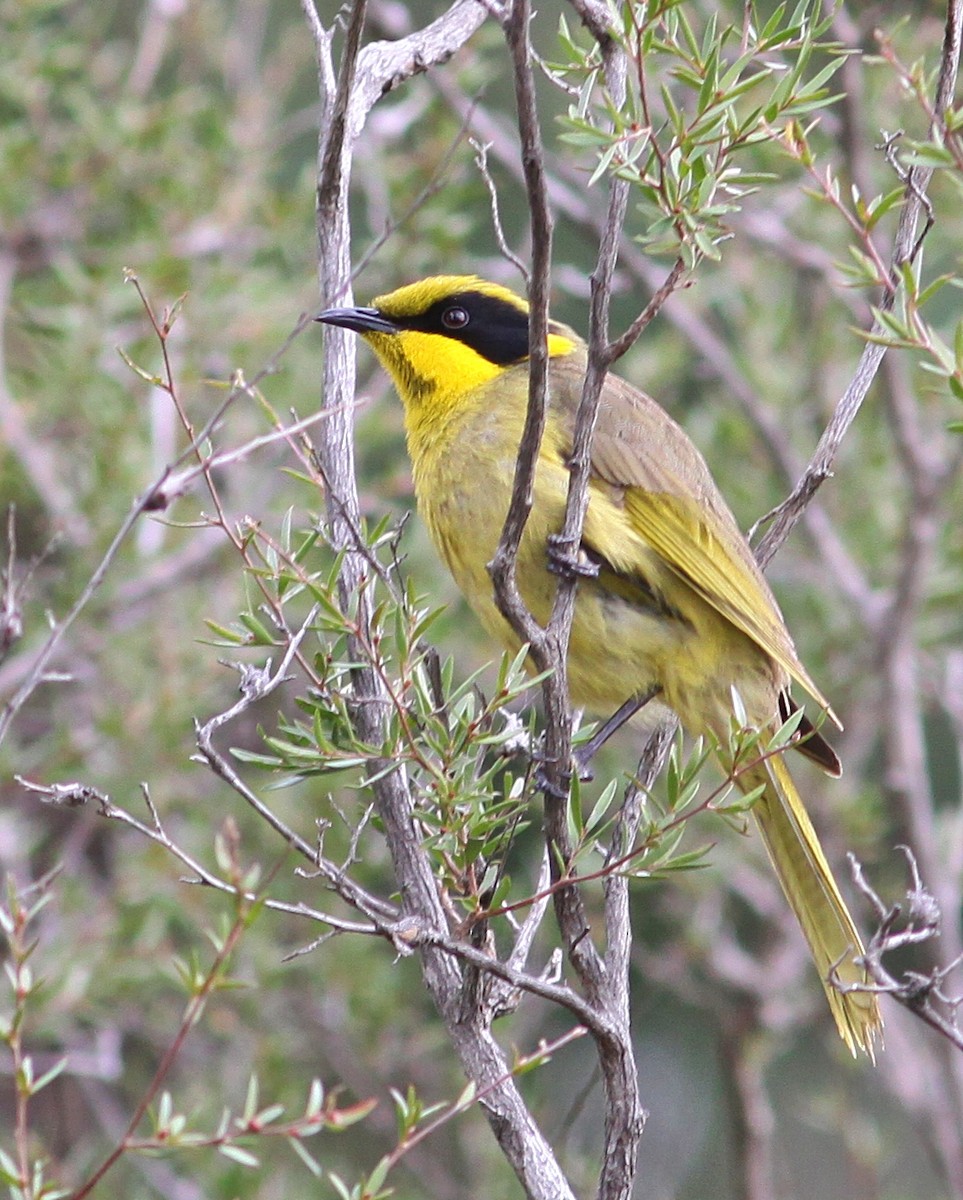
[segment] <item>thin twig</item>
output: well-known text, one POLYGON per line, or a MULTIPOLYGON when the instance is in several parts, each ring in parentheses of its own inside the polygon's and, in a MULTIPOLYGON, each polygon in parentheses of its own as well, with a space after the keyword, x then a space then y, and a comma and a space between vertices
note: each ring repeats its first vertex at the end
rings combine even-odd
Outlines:
MULTIPOLYGON (((760 565, 765 566, 783 543, 821 486, 831 475, 840 447, 859 411, 886 353, 885 345, 870 341, 864 348, 854 373, 820 439, 807 468, 790 495, 767 517, 772 523, 755 552, 760 565)), ((917 236, 919 221, 929 210, 927 191, 932 175, 932 169, 915 165, 910 168, 906 179, 905 196, 889 261, 890 277, 897 283, 902 265, 918 262, 923 239, 930 226, 929 220, 921 236, 917 236)), ((952 104, 960 63, 963 4, 960 0, 949 0, 931 132, 934 137, 940 135, 942 123, 952 104)), ((894 286, 884 293, 879 306, 883 313, 892 311, 899 290, 894 286)), ((873 326, 873 335, 885 332, 879 320, 873 326)))
POLYGON ((47 677, 47 666, 65 635, 98 590, 115 561, 123 543, 142 515, 152 509, 152 498, 157 487, 161 487, 168 472, 167 468, 156 481, 134 503, 91 576, 66 614, 54 627, 37 654, 29 671, 15 693, 6 702, 0 712, 0 744, 18 713, 36 689, 47 677))
POLYGON ((530 272, 528 267, 509 247, 501 221, 497 187, 488 165, 487 157, 489 145, 473 137, 469 140, 475 152, 475 163, 490 195, 490 207, 491 223, 496 242, 502 255, 519 271, 527 286, 530 281, 530 272))
POLYGON ((71 1200, 80 1200, 89 1195, 120 1158, 129 1150, 134 1133, 158 1093, 179 1055, 191 1031, 196 1024, 210 995, 226 967, 248 923, 247 912, 239 911, 204 978, 192 993, 179 1027, 161 1059, 150 1082, 136 1105, 122 1138, 82 1185, 71 1193, 71 1200))
POLYGON ((934 968, 928 973, 907 969, 897 976, 892 974, 884 964, 884 957, 894 951, 928 942, 940 935, 942 914, 936 900, 923 884, 915 857, 909 847, 903 846, 911 877, 911 885, 907 893, 907 909, 904 923, 900 924, 904 909, 898 904, 887 907, 866 879, 861 866, 852 853, 848 855, 855 885, 871 904, 879 922, 860 959, 873 983, 860 985, 843 985, 833 972, 832 981, 842 992, 867 991, 890 996, 963 1051, 963 1030, 959 1025, 958 1015, 963 1001, 963 995, 948 995, 945 990, 947 980, 963 963, 963 956, 958 956, 943 967, 934 968))
MULTIPOLYGON (((548 728, 565 723, 564 658, 557 648, 552 648, 521 598, 516 579, 517 555, 532 506, 536 463, 544 431, 548 357, 547 352, 549 280, 553 221, 545 189, 544 162, 530 57, 528 52, 531 9, 528 0, 514 0, 504 27, 512 61, 522 160, 532 231, 532 264, 529 279, 529 383, 526 419, 517 456, 510 503, 499 543, 489 568, 493 580, 496 603, 520 637, 532 646, 533 659, 539 670, 561 671, 560 679, 546 687, 546 703, 556 710, 561 702, 562 713, 550 712, 548 728)), ((554 782, 559 778, 559 765, 550 758, 546 768, 554 782)))

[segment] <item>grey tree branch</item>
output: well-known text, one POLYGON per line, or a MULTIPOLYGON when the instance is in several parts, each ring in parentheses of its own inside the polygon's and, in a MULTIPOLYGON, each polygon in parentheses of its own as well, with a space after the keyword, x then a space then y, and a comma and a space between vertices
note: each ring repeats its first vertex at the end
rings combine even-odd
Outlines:
MULTIPOLYGON (((525 1106, 503 1052, 491 1034, 489 1014, 463 1004, 463 977, 454 958, 435 942, 448 938, 447 922, 428 858, 421 847, 408 784, 401 766, 374 763, 375 800, 402 895, 402 912, 419 926, 416 935, 424 978, 468 1078, 475 1084, 497 1140, 529 1196, 542 1200, 567 1200, 573 1195, 547 1142, 525 1106)), ((331 38, 321 27, 312 8, 307 18, 316 40, 323 111, 319 152, 318 221, 319 269, 322 295, 327 302, 344 299, 349 278, 350 237, 347 200, 353 144, 374 101, 401 80, 451 56, 486 17, 483 6, 461 0, 431 25, 394 43, 373 43, 356 54, 364 6, 360 0, 352 7, 339 78, 335 84, 331 38)), ((328 438, 318 448, 319 465, 331 488, 326 501, 333 538, 346 549, 340 585, 344 601, 367 605, 366 562, 353 545, 349 526, 357 525, 359 510, 354 474, 350 413, 355 381, 353 356, 341 331, 331 329, 327 334, 322 392, 325 405, 334 410, 328 438)), ((373 668, 362 665, 356 670, 354 718, 359 736, 370 745, 382 744, 384 687, 373 668)))
MULTIPOLYGON (((558 878, 572 851, 564 818, 571 749, 571 712, 568 700, 566 658, 571 618, 563 627, 554 618, 543 631, 528 611, 518 593, 515 571, 519 544, 531 509, 536 466, 545 424, 548 357, 547 351, 549 284, 553 221, 548 201, 541 133, 534 86, 529 30, 531 10, 528 0, 515 0, 504 28, 512 58, 522 162, 531 226, 533 255, 529 286, 529 389, 526 421, 517 459, 512 495, 503 533, 490 569, 499 606, 516 629, 529 643, 537 669, 552 672, 543 685, 546 714, 545 761, 543 769, 549 785, 545 790, 545 827, 553 878, 558 878)), ((598 979, 599 963, 589 938, 584 937, 589 923, 576 887, 559 889, 554 896, 555 913, 573 965, 586 985, 598 979)))
POLYGON ((155 506, 153 501, 157 488, 161 486, 168 472, 166 468, 161 476, 135 501, 94 571, 68 611, 56 624, 41 646, 18 688, 0 710, 0 744, 3 741, 11 725, 24 705, 38 687, 49 679, 48 668, 58 649, 74 623, 101 586, 127 537, 145 512, 151 511, 155 506))
MULTIPOLYGON (((605 1103, 603 1156, 598 1188, 598 1200, 617 1200, 631 1196, 634 1187, 639 1145, 646 1118, 641 1103, 631 1030, 629 966, 632 942, 628 879, 613 872, 604 883, 606 948, 602 971, 595 968, 588 979, 590 999, 605 1013, 612 1033, 597 1040, 605 1103)), ((576 417, 570 466, 571 474, 565 517, 558 544, 573 554, 579 545, 588 504, 593 441, 602 389, 608 369, 618 352, 618 343, 609 343, 609 310, 612 285, 629 200, 629 183, 610 178, 607 214, 591 279, 591 301, 588 346, 588 367, 576 417)), ((609 32, 610 14, 601 6, 573 0, 573 6, 601 48, 606 86, 615 106, 621 106, 625 100, 627 66, 624 54, 609 32)), ((561 576, 549 627, 557 624, 567 644, 574 613, 577 577, 561 576)), ((626 848, 634 841, 642 811, 639 794, 631 791, 621 811, 615 845, 626 848)), ((636 337, 658 308, 650 304, 646 319, 633 324, 636 337)))
MULTIPOLYGON (((841 445, 859 411, 886 353, 886 347, 878 342, 868 342, 861 355, 852 379, 841 397, 804 473, 787 499, 769 515, 772 522, 755 553, 762 567, 768 564, 826 479, 830 477, 841 445)), ((931 169, 915 165, 909 169, 906 181, 905 197, 890 257, 891 283, 880 303, 881 312, 890 311, 897 300, 900 267, 916 261, 921 249, 921 239, 916 238, 919 224, 928 207, 926 194, 932 175, 931 169)), ((932 134, 939 134, 941 124, 952 103, 959 69, 963 20, 963 0, 948 0, 946 27, 935 99, 932 134)), ((883 326, 876 320, 871 333, 883 333, 883 326)))
POLYGON ((878 925, 866 948, 864 959, 875 990, 892 997, 937 1031, 957 1049, 963 1051, 963 1032, 959 1024, 959 1012, 963 1002, 963 994, 949 995, 946 989, 949 978, 963 965, 963 956, 957 956, 944 966, 925 973, 908 969, 895 976, 884 963, 884 957, 907 946, 920 945, 940 936, 943 923, 943 915, 937 900, 922 883, 915 856, 904 846, 912 882, 906 893, 905 917, 902 904, 886 906, 867 880, 861 866, 853 855, 849 856, 855 883, 877 913, 878 925))
MULTIPOLYGON (((516 464, 511 498, 500 541, 489 567, 497 603, 519 636, 530 644, 533 660, 539 669, 554 672, 543 690, 549 711, 549 729, 568 726, 570 718, 566 698, 564 651, 553 643, 530 614, 518 590, 516 575, 517 554, 532 505, 536 463, 544 431, 548 357, 547 351, 549 282, 553 222, 545 188, 543 157, 531 65, 529 34, 531 7, 527 0, 514 0, 503 25, 511 56, 521 144, 521 167, 527 195, 532 233, 532 264, 528 279, 530 311, 529 330, 530 377, 526 419, 516 464)), ((547 776, 558 791, 567 767, 566 746, 547 745, 547 776)))

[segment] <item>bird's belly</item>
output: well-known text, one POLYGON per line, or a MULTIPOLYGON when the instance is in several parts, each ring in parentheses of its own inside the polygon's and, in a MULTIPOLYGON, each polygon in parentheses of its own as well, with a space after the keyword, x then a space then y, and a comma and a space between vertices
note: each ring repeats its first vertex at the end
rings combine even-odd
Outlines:
POLYGON ((672 663, 685 653, 691 630, 683 623, 607 592, 592 581, 579 581, 568 656, 568 684, 573 704, 600 715, 606 715, 632 696, 650 692, 655 686, 665 690, 672 663))
MULTIPOLYGON (((667 610, 647 597, 645 588, 612 590, 601 580, 579 580, 568 658, 568 681, 572 703, 604 717, 630 697, 660 688, 662 699, 694 734, 710 729, 725 738, 732 706, 732 686, 738 689, 752 724, 767 724, 775 710, 778 682, 771 658, 684 583, 653 550, 631 534, 634 538, 633 563, 639 578, 649 582, 655 594, 669 594, 675 607, 667 610)), ((521 642, 497 608, 487 565, 496 551, 510 499, 515 462, 514 455, 492 456, 460 471, 456 454, 436 466, 430 488, 419 488, 419 506, 435 544, 464 596, 491 637, 510 652, 517 651, 521 642)), ((544 626, 550 615, 558 579, 547 570, 547 537, 561 528, 568 483, 567 470, 539 470, 533 508, 520 545, 516 571, 521 595, 536 620, 544 626)))
MULTIPOLYGON (((650 689, 665 676, 667 662, 679 653, 689 631, 685 625, 604 590, 594 580, 579 581, 569 652, 569 687, 573 703, 601 713, 617 706, 632 694, 650 689)), ((486 465, 485 503, 478 504, 478 478, 450 477, 430 489, 431 500, 419 496, 419 505, 434 542, 459 587, 487 632, 505 648, 515 652, 521 642, 497 608, 487 565, 495 553, 509 504, 515 459, 486 465)), ((547 568, 547 537, 561 527, 566 492, 548 496, 544 487, 536 488, 536 502, 522 539, 516 566, 521 596, 538 622, 548 622, 558 580, 547 568)))

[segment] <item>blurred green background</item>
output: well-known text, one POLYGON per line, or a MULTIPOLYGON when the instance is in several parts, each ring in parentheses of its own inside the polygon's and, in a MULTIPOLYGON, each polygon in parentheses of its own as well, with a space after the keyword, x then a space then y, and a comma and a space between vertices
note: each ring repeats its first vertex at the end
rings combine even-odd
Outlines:
MULTIPOLYGON (((187 442, 168 398, 125 365, 118 347, 148 372, 160 371, 160 348, 126 269, 134 271, 157 314, 185 297, 169 346, 182 404, 199 427, 219 403, 234 370, 252 378, 277 352, 302 313, 316 308, 314 208, 318 107, 313 46, 299 6, 265 0, 130 0, 84 5, 53 0, 0 0, 0 500, 15 507, 16 579, 33 564, 23 603, 24 636, 0 664, 0 703, 21 686, 50 627, 81 591, 134 499, 187 442)), ((171 959, 210 952, 204 932, 230 910, 224 898, 180 882, 185 870, 154 844, 92 812, 45 807, 13 780, 84 781, 147 820, 138 789, 144 780, 171 836, 205 862, 227 814, 240 825, 245 857, 276 866, 281 845, 223 784, 193 760, 194 723, 233 704, 238 675, 220 663, 204 621, 230 625, 245 602, 245 578, 225 538, 203 524, 208 501, 199 485, 162 517, 142 519, 50 666, 67 677, 38 687, 0 748, 0 868, 22 887, 59 865, 32 965, 45 979, 26 1036, 39 1065, 67 1053, 70 1065, 33 1107, 34 1137, 61 1180, 78 1180, 116 1139, 178 1024, 185 1001, 171 959)), ((877 1072, 846 1062, 794 943, 760 917, 775 895, 758 844, 732 836, 715 847, 707 871, 636 891, 638 1049, 647 1125, 637 1195, 647 1200, 743 1197, 747 1113, 763 1114, 783 1196, 941 1200, 963 1187, 963 1139, 940 1127, 958 1110, 963 1069, 936 1037, 890 1009, 890 1046, 877 1072), (762 1000, 729 978, 715 936, 724 916, 774 986, 762 1000)), ((959 487, 920 497, 900 437, 920 437, 941 469, 959 452, 946 427, 960 407, 911 356, 891 359, 820 497, 822 541, 798 531, 769 572, 805 662, 846 722, 842 783, 801 775, 838 871, 852 847, 888 896, 905 887, 897 841, 930 838, 920 855, 958 941, 963 577, 959 487), (865 618, 904 576, 919 519, 936 532, 917 576, 905 706, 925 737, 927 814, 910 807, 887 734, 892 676, 880 673, 884 622, 867 632, 865 618)), ((869 300, 839 281, 850 238, 838 214, 806 192, 800 168, 764 147, 753 165, 778 175, 733 220, 734 239, 650 329, 619 370, 657 396, 689 430, 746 527, 787 493, 776 450, 803 464, 856 363, 869 300), (752 419, 753 405, 769 414, 776 442, 752 419)), ((322 1165, 351 1181, 394 1143, 390 1090, 414 1082, 427 1101, 454 1098, 463 1081, 422 988, 416 958, 396 961, 385 943, 344 936, 291 963, 281 957, 317 935, 307 921, 266 913, 245 936, 232 972, 247 986, 214 997, 169 1082, 178 1107, 207 1129, 242 1103, 250 1071, 259 1073, 262 1096, 299 1108, 313 1076, 380 1105, 357 1129, 311 1143, 322 1165)), ((490 21, 448 65, 403 85, 375 107, 357 153, 352 200, 356 259, 392 228, 355 284, 359 302, 411 278, 458 268, 523 286, 496 249, 487 191, 465 133, 487 143, 508 242, 525 258, 528 219, 518 179, 510 80, 501 32, 490 21), (427 199, 395 227, 427 186, 427 199)), ((324 1195, 283 1143, 262 1143, 254 1170, 207 1151, 121 1161, 98 1194, 172 1198, 324 1195)), ((860 62, 812 138, 846 183, 857 174, 882 191, 894 185, 877 144, 882 129, 923 133, 926 121, 890 66, 877 58, 860 62)), ((585 190, 585 164, 557 141, 564 99, 545 83, 543 119, 557 210, 554 314, 584 331, 600 199, 585 190)), ((421 1145, 391 1179, 404 1200, 518 1196, 482 1117, 473 1111, 421 1145)), ((582 1041, 524 1081, 535 1111, 581 1193, 590 1194, 599 1146, 591 1048, 582 1041)), ((361 350, 357 443, 364 510, 373 518, 411 507, 400 411, 368 354, 361 350)), ((309 526, 322 500, 282 469, 295 465, 281 444, 231 466, 217 479, 231 519, 309 526)), ((433 602, 451 604, 434 634, 463 676, 492 657, 414 520, 404 531, 405 572, 433 602)), ((943 19, 940 8, 879 4, 844 10, 845 30, 869 53, 876 25, 891 29, 902 60, 937 64, 943 19)), ((305 416, 317 408, 321 334, 312 326, 292 343, 260 388, 275 413, 305 416)), ((926 246, 927 275, 959 272, 963 225, 958 183, 937 176, 931 193, 939 220, 926 246)), ((661 270, 635 248, 624 256, 616 282, 615 327, 634 316, 661 270)), ((303 785, 271 796, 278 811, 309 840, 328 807, 325 788, 303 785)), ((531 1000, 506 1024, 503 1038, 525 1050, 568 1027, 560 1015, 531 1000)), ((394 36, 439 14, 441 4, 372 4, 369 38, 394 36)), ((216 442, 234 447, 270 428, 259 402, 234 404, 216 442)), ((293 877, 292 858, 282 860, 271 893, 325 907, 319 885, 293 877)), ((945 288, 926 314, 949 339, 960 312, 958 289, 945 288)), ((14 1084, 0 1052, 0 1147, 6 1150, 14 1084)), ((548 57, 556 51, 557 14, 539 13, 534 39, 548 57)), ((392 892, 385 860, 365 864, 371 887, 392 892)), ((251 720, 227 740, 257 750, 261 741, 251 720)), ((631 765, 629 736, 609 756, 610 769, 631 765)), ((271 699, 257 715, 269 729, 283 700, 271 699)))

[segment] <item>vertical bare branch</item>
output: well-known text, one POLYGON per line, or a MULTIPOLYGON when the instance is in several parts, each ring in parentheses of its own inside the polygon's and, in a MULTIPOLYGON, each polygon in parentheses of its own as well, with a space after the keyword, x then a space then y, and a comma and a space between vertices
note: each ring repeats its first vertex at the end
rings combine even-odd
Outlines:
MULTIPOLYGON (((420 952, 424 978, 467 1075, 476 1086, 495 1136, 529 1196, 542 1200, 569 1200, 572 1194, 551 1149, 522 1100, 504 1054, 490 1032, 491 1013, 482 1005, 465 1003, 464 989, 471 986, 453 958, 436 944, 449 930, 428 855, 422 849, 404 769, 398 764, 375 762, 373 788, 406 914, 417 924, 412 937, 420 952)), ((433 61, 444 61, 484 18, 484 9, 472 3, 458 3, 429 27, 391 44, 375 43, 358 52, 365 3, 359 0, 351 8, 341 69, 335 86, 330 41, 311 10, 308 19, 316 40, 323 113, 319 160, 318 211, 319 272, 324 298, 344 300, 349 272, 350 235, 347 203, 353 139, 360 133, 367 108, 389 87, 433 61)), ((354 359, 343 332, 328 330, 322 394, 333 415, 329 434, 318 447, 322 473, 329 482, 328 515, 335 542, 346 550, 341 587, 344 603, 359 603, 362 615, 368 611, 367 558, 355 548, 351 531, 360 527, 351 435, 354 359)), ((356 669, 354 716, 360 738, 372 746, 383 743, 384 685, 373 668, 362 665, 356 669)))
MULTIPOLYGON (((513 0, 503 26, 511 55, 521 149, 522 172, 526 190, 532 233, 532 264, 529 279, 529 396, 525 423, 517 460, 510 503, 499 545, 489 567, 499 608, 523 639, 531 644, 533 659, 540 670, 554 671, 543 692, 549 711, 549 739, 569 723, 565 678, 565 656, 533 619, 519 593, 516 576, 517 554, 532 505, 536 465, 544 431, 548 358, 547 353, 548 311, 553 221, 547 197, 542 144, 531 64, 529 33, 531 6, 528 0, 513 0)), ((565 747, 547 746, 547 774, 556 790, 560 790, 568 760, 555 753, 565 747)))
MULTIPOLYGON (((558 879, 572 852, 565 816, 571 754, 571 714, 567 691, 566 660, 568 630, 559 631, 553 621, 544 631, 527 611, 518 593, 514 574, 519 544, 531 507, 535 470, 545 423, 549 279, 552 227, 529 41, 530 5, 528 0, 515 0, 504 27, 512 56, 523 170, 532 228, 533 256, 529 295, 530 303, 529 351, 530 355, 529 399, 525 426, 517 460, 512 496, 504 531, 490 568, 499 605, 518 632, 530 642, 532 657, 539 669, 553 672, 543 686, 546 711, 545 772, 548 785, 545 791, 545 827, 553 878, 558 879)), ((601 962, 588 934, 589 923, 580 894, 575 886, 561 888, 553 894, 556 914, 571 961, 590 994, 596 995, 602 977, 601 962)))

